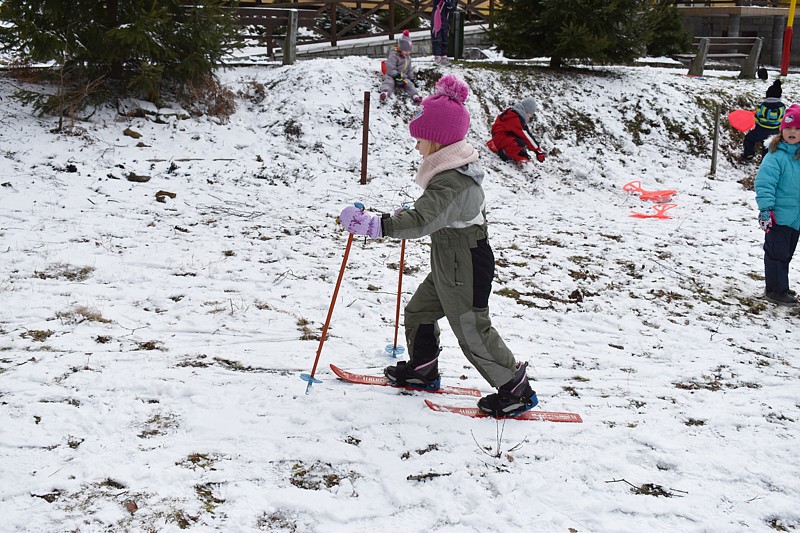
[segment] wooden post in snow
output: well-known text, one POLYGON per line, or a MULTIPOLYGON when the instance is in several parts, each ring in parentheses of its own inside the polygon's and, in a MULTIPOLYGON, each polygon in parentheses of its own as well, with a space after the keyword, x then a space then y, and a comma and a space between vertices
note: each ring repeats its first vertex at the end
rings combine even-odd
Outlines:
POLYGON ((287 33, 284 41, 283 52, 283 65, 293 65, 296 59, 297 40, 299 15, 297 9, 291 9, 288 14, 287 27, 287 33))
POLYGON ((716 172, 718 151, 719 144, 720 122, 720 104, 717 104, 715 109, 714 128, 713 142, 712 155, 710 174, 715 176, 716 172))
POLYGON ((369 127, 370 92, 369 91, 364 91, 363 131, 362 138, 362 160, 360 184, 364 185, 366 184, 368 151, 369 127))

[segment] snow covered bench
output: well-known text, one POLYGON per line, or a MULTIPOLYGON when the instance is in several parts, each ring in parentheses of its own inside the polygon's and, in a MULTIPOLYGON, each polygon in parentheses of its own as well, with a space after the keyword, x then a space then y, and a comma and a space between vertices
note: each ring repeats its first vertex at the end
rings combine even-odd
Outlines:
POLYGON ((697 37, 692 44, 697 47, 697 52, 693 54, 674 54, 675 59, 691 61, 688 74, 692 76, 702 76, 707 59, 734 60, 742 60, 739 78, 755 78, 763 42, 761 37, 697 37))

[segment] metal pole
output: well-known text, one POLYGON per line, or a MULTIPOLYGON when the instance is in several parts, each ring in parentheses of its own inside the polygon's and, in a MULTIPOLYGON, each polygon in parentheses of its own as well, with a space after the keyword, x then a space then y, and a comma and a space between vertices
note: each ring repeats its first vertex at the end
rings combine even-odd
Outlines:
POLYGON ((362 160, 360 184, 365 185, 367 182, 367 171, 368 149, 369 127, 370 92, 365 90, 364 95, 363 128, 362 141, 362 160))
POLYGON ((787 25, 784 34, 783 49, 780 75, 785 77, 788 73, 793 35, 793 23, 796 4, 796 0, 791 0, 787 25))

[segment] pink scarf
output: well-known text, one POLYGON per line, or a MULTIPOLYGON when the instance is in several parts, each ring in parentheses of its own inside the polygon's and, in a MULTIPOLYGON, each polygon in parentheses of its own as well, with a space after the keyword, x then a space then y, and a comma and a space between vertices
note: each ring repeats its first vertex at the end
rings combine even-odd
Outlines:
POLYGON ((447 170, 455 169, 478 160, 478 152, 465 140, 460 141, 443 147, 438 151, 423 158, 421 166, 415 179, 415 181, 422 189, 426 189, 432 178, 438 174, 447 170))
POLYGON ((441 29, 442 25, 441 11, 444 5, 444 0, 440 0, 438 7, 434 11, 433 23, 434 37, 438 34, 441 29))

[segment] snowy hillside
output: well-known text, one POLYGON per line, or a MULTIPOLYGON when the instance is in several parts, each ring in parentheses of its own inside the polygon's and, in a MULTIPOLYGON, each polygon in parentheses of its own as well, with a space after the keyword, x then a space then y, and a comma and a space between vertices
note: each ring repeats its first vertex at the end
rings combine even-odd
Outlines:
MULTIPOLYGON (((390 239, 354 242, 330 327, 310 394, 298 375, 311 371, 348 236, 334 221, 343 206, 360 200, 373 212, 390 211, 420 194, 412 180, 419 161, 406 127, 414 106, 402 97, 380 107, 372 92, 368 184, 360 185, 363 92, 378 89, 377 60, 352 59, 303 61, 291 67, 247 67, 219 73, 237 96, 238 110, 225 124, 214 118, 122 117, 110 106, 59 135, 48 133, 55 121, 37 118, 12 98, 13 80, 0 81, 0 531, 256 531, 305 532, 430 531, 453 532, 789 531, 800 529, 800 336, 796 332, 800 313, 764 303, 761 241, 753 193, 746 188, 757 168, 737 163, 742 138, 723 123, 719 171, 709 177, 713 108, 756 107, 769 83, 717 72, 703 80, 681 76, 683 71, 633 67, 561 72, 495 63, 448 66, 468 82, 472 123, 468 140, 482 151, 491 239, 498 266, 490 304, 495 326, 519 359, 528 361, 542 410, 580 413, 583 424, 480 420, 428 410, 422 394, 343 383, 332 376, 328 364, 375 375, 393 361, 383 349, 393 339, 400 242, 390 239), (484 146, 494 116, 520 97, 538 97, 544 110, 534 128, 550 157, 521 170, 500 161, 484 146), (654 213, 653 204, 622 191, 634 179, 648 190, 677 189, 667 220, 631 218, 631 212, 654 213)), ((443 322, 442 382, 490 391, 443 322)), ((428 272, 427 239, 407 242, 403 301, 428 272)), ((427 95, 442 71, 426 57, 417 61, 427 95)), ((800 101, 799 87, 790 78, 784 85, 784 102, 800 101)), ((475 399, 435 396, 435 400, 470 407, 475 399)))

